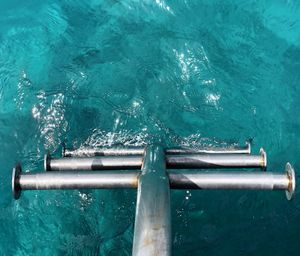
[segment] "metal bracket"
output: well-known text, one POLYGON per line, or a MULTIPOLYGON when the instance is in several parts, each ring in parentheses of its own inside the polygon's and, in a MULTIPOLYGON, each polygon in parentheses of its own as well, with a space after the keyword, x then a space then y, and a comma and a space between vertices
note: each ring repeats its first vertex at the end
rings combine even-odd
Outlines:
POLYGON ((267 172, 221 172, 203 171, 202 169, 260 168, 266 171, 267 161, 266 153, 262 148, 259 155, 251 155, 251 146, 247 144, 247 148, 215 149, 209 148, 201 149, 173 148, 164 150, 160 145, 150 145, 146 148, 111 148, 70 150, 63 148, 63 159, 52 158, 49 152, 45 155, 44 162, 45 173, 22 173, 21 165, 17 164, 13 169, 12 176, 12 192, 15 199, 19 198, 22 190, 84 189, 131 188, 138 189, 133 245, 133 256, 161 255, 169 256, 171 252, 171 225, 170 202, 170 189, 241 189, 264 190, 285 190, 287 199, 291 200, 294 195, 296 183, 294 170, 290 163, 286 164, 285 173, 267 172), (175 172, 171 169, 193 169, 199 169, 195 171, 183 170, 175 172), (136 171, 123 171, 134 169, 136 171))

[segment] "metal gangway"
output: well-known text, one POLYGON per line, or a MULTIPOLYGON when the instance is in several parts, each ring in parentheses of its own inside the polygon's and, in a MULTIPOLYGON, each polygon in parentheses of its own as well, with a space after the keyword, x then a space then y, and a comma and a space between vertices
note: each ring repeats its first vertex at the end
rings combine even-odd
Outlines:
POLYGON ((261 148, 259 155, 251 155, 251 144, 246 142, 246 146, 238 146, 227 148, 202 148, 198 149, 182 148, 164 148, 160 145, 153 144, 146 147, 122 148, 83 148, 75 150, 70 150, 63 147, 62 158, 52 158, 49 153, 44 156, 44 167, 46 172, 34 173, 22 173, 21 165, 17 164, 13 169, 12 178, 12 190, 14 199, 19 199, 22 190, 28 190, 88 189, 137 189, 137 197, 132 255, 137 256, 171 255, 171 225, 170 202, 170 189, 218 189, 249 190, 284 190, 288 200, 292 200, 295 189, 295 174, 292 165, 287 162, 284 173, 272 172, 266 172, 267 162, 266 152, 261 148), (233 168, 258 168, 262 171, 251 172, 245 171, 212 171, 206 169, 231 169, 233 168))

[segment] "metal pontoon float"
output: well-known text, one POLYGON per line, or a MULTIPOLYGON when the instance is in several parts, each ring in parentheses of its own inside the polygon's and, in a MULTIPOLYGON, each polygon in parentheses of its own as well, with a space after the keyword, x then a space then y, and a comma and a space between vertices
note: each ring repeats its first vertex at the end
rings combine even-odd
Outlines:
POLYGON ((159 145, 150 145, 145 148, 108 148, 68 150, 64 148, 62 153, 63 158, 52 159, 49 153, 45 155, 44 164, 46 172, 34 173, 23 173, 20 164, 15 165, 12 175, 12 189, 14 198, 19 199, 22 190, 88 189, 98 189, 129 188, 138 189, 137 198, 132 255, 137 256, 171 255, 171 225, 170 202, 170 189, 211 189, 284 190, 288 201, 292 199, 295 189, 295 173, 293 167, 287 162, 284 173, 270 172, 247 172, 243 171, 229 172, 225 171, 219 172, 202 170, 204 169, 259 168, 266 171, 267 161, 265 150, 261 149, 259 155, 251 155, 251 147, 248 143, 246 147, 224 148, 211 148, 195 149, 181 148, 165 149, 159 145), (172 171, 172 169, 184 169, 180 171, 172 171), (200 169, 192 171, 185 169, 200 169))

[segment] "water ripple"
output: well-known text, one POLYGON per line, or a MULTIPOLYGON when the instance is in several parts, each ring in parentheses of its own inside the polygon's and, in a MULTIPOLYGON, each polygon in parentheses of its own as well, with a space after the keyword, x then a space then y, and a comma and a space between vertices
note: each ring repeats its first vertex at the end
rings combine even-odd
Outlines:
MULTIPOLYGON (((260 146, 264 146, 268 152, 270 169, 281 170, 287 160, 297 164, 300 140, 299 131, 300 124, 299 109, 300 98, 299 1, 187 1, 183 0, 131 1, 27 1, 22 3, 13 0, 0 2, 0 139, 1 145, 0 216, 1 255, 31 254, 62 255, 69 254, 114 255, 131 254, 136 193, 128 191, 39 191, 25 192, 19 202, 11 202, 10 183, 11 168, 16 160, 21 160, 25 172, 41 170, 45 151, 57 152, 62 141, 73 147, 128 146, 140 146, 159 141, 168 146, 227 146, 241 144, 247 139, 253 138, 253 151, 257 153, 260 146)), ((174 255, 193 255, 198 254, 219 255, 298 254, 298 241, 287 234, 296 234, 300 219, 298 202, 287 205, 280 193, 201 191, 172 191, 172 203, 174 242, 174 255), (251 233, 258 237, 255 241, 250 239, 251 233)))

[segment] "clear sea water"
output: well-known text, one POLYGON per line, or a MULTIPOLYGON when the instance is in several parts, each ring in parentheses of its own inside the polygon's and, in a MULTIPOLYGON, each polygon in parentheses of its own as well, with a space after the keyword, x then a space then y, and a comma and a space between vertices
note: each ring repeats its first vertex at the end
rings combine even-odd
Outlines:
MULTIPOLYGON (((36 172, 42 171, 44 153, 49 150, 58 156, 62 141, 71 146, 143 145, 159 139, 165 146, 180 145, 229 145, 253 138, 253 151, 257 153, 262 145, 268 153, 268 170, 283 172, 285 163, 289 160, 300 172, 300 2, 296 0, 229 1, 213 0, 146 0, 36 1, 1 0, 0 6, 0 255, 131 255, 136 192, 131 190, 97 191, 39 191, 25 192, 19 201, 13 201, 11 193, 11 169, 17 160, 21 161, 24 171, 36 172)), ((172 191, 172 217, 173 255, 300 255, 300 198, 287 203, 283 192, 213 191, 172 191)))

